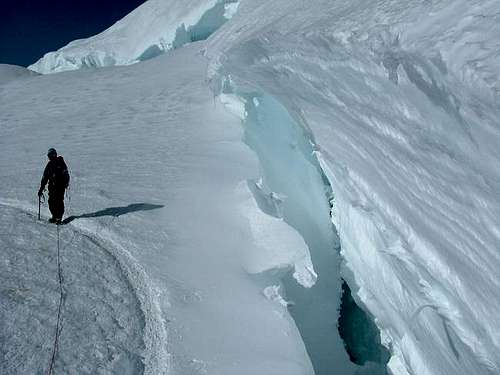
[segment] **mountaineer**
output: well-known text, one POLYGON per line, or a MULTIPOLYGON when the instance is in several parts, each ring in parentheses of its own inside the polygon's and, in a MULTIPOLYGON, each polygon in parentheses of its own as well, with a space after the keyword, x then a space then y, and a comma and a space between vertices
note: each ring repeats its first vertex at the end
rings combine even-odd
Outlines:
POLYGON ((54 148, 50 148, 47 153, 49 160, 45 168, 38 193, 39 198, 43 197, 43 192, 47 183, 48 183, 48 201, 49 209, 52 215, 52 216, 48 221, 52 223, 61 224, 63 213, 64 215, 64 194, 69 185, 70 178, 67 166, 62 156, 58 156, 57 152, 54 148))

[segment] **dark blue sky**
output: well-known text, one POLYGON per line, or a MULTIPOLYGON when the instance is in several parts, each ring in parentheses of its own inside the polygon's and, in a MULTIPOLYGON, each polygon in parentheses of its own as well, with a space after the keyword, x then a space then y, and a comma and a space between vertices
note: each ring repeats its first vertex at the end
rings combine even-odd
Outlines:
POLYGON ((0 0, 0 63, 12 64, 26 66, 32 64, 45 53, 58 49, 73 40, 88 37, 96 34, 107 28, 144 2, 144 0, 40 0, 0 0))

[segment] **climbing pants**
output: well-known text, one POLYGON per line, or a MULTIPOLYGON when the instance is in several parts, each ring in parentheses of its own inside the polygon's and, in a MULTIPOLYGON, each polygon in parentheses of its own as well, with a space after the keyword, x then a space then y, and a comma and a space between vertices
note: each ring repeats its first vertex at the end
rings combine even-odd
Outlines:
POLYGON ((61 189, 49 189, 48 197, 48 201, 49 209, 53 217, 61 220, 64 213, 64 197, 65 189, 59 190, 61 189))

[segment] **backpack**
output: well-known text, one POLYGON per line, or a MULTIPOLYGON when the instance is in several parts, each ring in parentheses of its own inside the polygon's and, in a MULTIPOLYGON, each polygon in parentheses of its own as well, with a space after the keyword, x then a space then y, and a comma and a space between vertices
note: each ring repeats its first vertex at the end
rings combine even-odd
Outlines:
POLYGON ((58 187, 62 187, 67 188, 69 185, 70 178, 68 170, 63 158, 60 155, 56 160, 54 164, 52 172, 50 178, 50 182, 52 186, 58 187))

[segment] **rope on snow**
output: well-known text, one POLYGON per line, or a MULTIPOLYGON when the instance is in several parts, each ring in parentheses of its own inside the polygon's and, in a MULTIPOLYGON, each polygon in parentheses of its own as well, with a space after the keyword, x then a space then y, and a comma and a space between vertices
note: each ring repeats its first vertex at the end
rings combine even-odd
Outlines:
MULTIPOLYGON (((58 273, 59 291, 60 295, 58 307, 57 320, 53 346, 51 358, 48 370, 47 371, 47 375, 52 375, 55 367, 55 363, 59 342, 60 335, 62 330, 61 322, 62 318, 62 308, 64 300, 65 294, 63 287, 63 279, 61 261, 61 251, 70 246, 76 237, 80 237, 82 235, 75 231, 70 241, 61 250, 60 243, 60 229, 61 225, 56 225, 57 229, 57 263, 58 273)), ((98 235, 100 225, 100 231, 103 230, 111 225, 117 217, 112 217, 110 221, 106 224, 101 223, 96 228, 96 238, 98 235)), ((70 212, 71 201, 71 197, 68 193, 68 207, 67 211, 70 212)))
POLYGON ((62 271, 60 257, 60 225, 57 225, 57 260, 58 272, 59 290, 60 294, 58 310, 57 317, 57 322, 54 340, 52 354, 48 371, 47 370, 47 375, 51 375, 53 371, 57 352, 61 330, 61 316, 62 306, 64 298, 63 284, 62 271))

